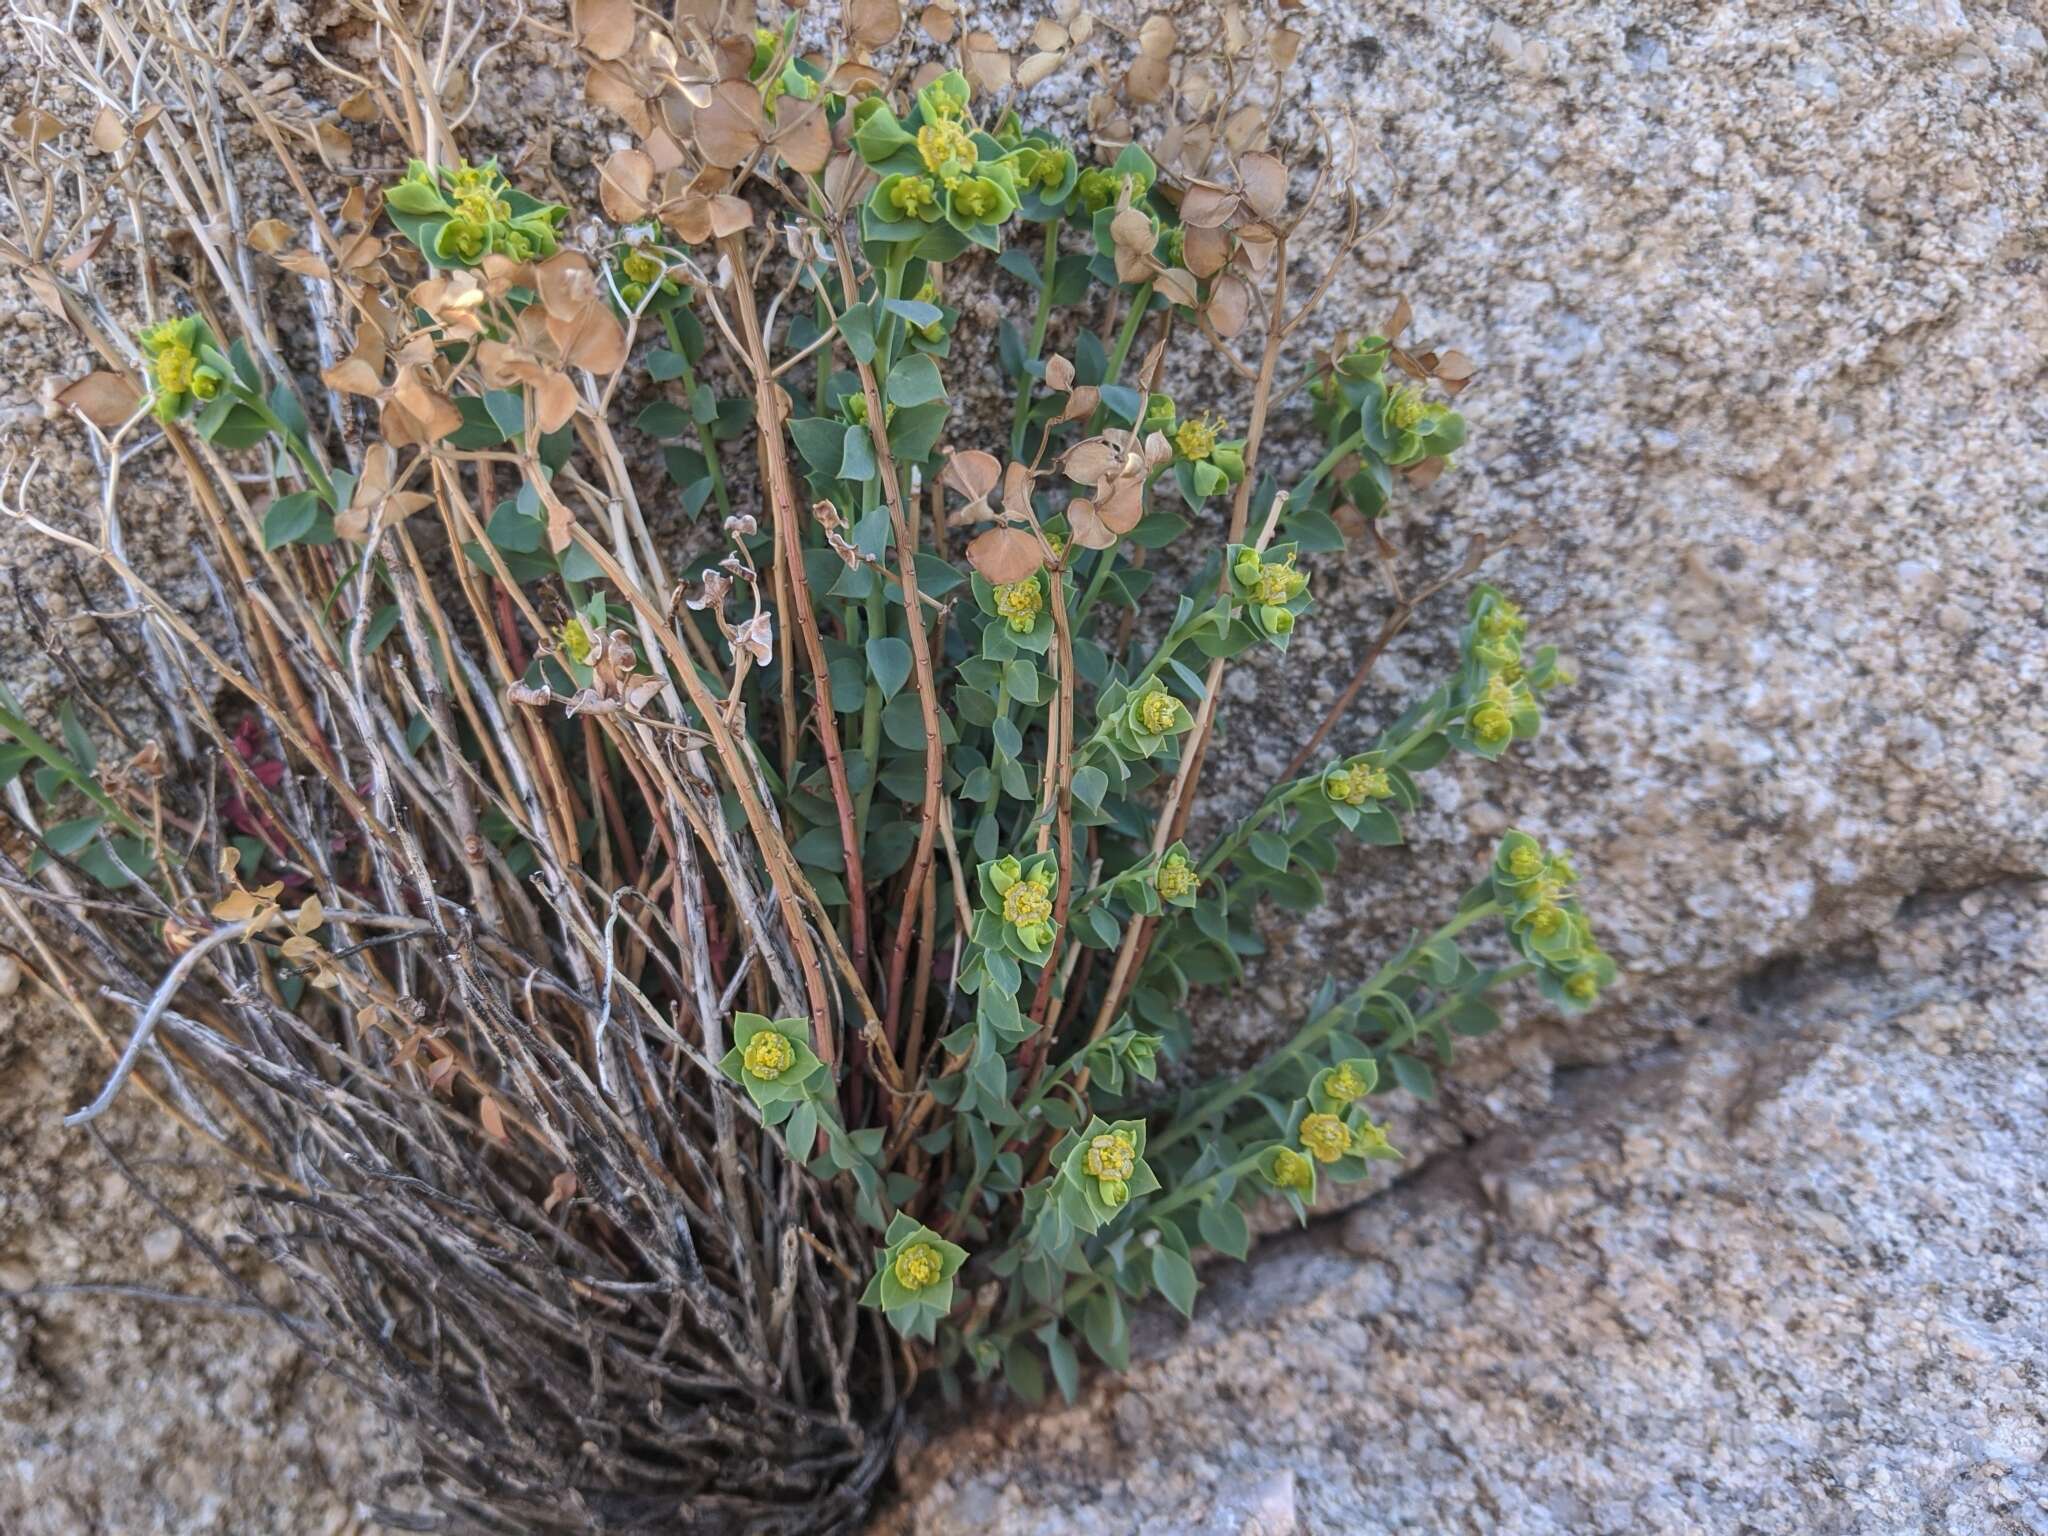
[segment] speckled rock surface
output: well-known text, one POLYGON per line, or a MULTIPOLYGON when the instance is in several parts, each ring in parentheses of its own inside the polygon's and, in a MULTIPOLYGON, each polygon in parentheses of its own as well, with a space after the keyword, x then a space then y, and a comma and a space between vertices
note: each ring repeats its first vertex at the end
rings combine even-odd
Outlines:
POLYGON ((1219 1272, 1192 1327, 1154 1317, 1127 1378, 1093 1377, 1077 1406, 998 1420, 901 1453, 907 1499, 875 1525, 886 1536, 1300 1536, 1387 1530, 1503 1536, 1678 1536, 1682 1533, 1920 1533, 2008 1536, 2048 1529, 2048 1325, 2041 1271, 2048 1260, 2048 1076, 2038 1044, 2048 1000, 2048 889, 2035 883, 1940 899, 1904 918, 1874 950, 1779 977, 1715 1030, 1628 1068, 1589 1068, 1564 1082, 1553 1120, 1479 1144, 1335 1222, 1268 1244, 1252 1266, 1219 1272))
MULTIPOLYGON (((1446 766, 1404 852, 1356 862, 1327 912, 1268 932, 1276 953, 1252 994, 1204 1012, 1207 1051, 1236 1058, 1284 1026, 1323 969, 1362 975, 1411 924, 1445 908, 1510 820, 1574 845, 1606 940, 1631 973, 1613 1008, 1569 1030, 1536 1015, 1466 1058, 1436 1110, 1397 1113, 1395 1135, 1424 1179, 1351 1220, 1405 1244, 1395 1263, 1295 1239, 1213 1293, 1187 1365, 1146 1365, 1170 1414, 1110 1385, 999 1451, 979 1433, 927 1453, 911 1522, 944 1532, 984 1510, 994 1530, 1350 1530, 1363 1520, 1415 1530, 1997 1531, 2048 1528, 2013 1466, 2041 1450, 2004 1408, 2014 1323, 1978 1320, 1964 1234, 1897 1214, 1972 1210, 2015 1232, 2039 1210, 1960 1151, 2027 1088, 2022 1058, 1899 1044, 1883 1014, 1891 979, 1836 967, 1843 1033, 1799 1081, 1905 1095, 1884 1067, 1903 1058, 1928 1121, 1876 1140, 1801 1087, 1769 1101, 1779 1138, 1700 1120, 1688 1094, 1637 1087, 1607 1105, 1600 1074, 1649 1050, 1710 1100, 1728 1080, 1783 1072, 1785 1043, 1736 1009, 1746 983, 1787 957, 1893 951, 1905 898, 2048 870, 2048 728, 2041 705, 2048 522, 2048 43, 2029 5, 1577 4, 1305 4, 1314 100, 1359 122, 1371 189, 1394 214, 1332 286, 1328 330, 1367 324, 1406 292, 1422 338, 1463 346, 1485 370, 1466 402, 1475 435, 1457 470, 1388 526, 1424 565, 1474 533, 1541 527, 1546 540, 1493 569, 1581 670, 1550 734, 1505 772, 1446 766), (1461 1193, 1479 1165, 1428 1156, 1546 1114, 1567 1118, 1535 1143, 1486 1142, 1500 1209, 1461 1193), (1888 1337, 1909 1363, 1843 1388, 1865 1317, 1917 1318, 1888 1337), (1797 1190, 1790 1138, 1827 1166, 1852 1265, 1797 1190), (1294 1427, 1317 1395, 1342 1398, 1344 1433, 1292 1429, 1232 1448, 1268 1402, 1294 1427), (1159 1480, 1116 1479, 1073 1447, 1103 1434, 1159 1480), (1655 1213, 1689 1191, 1697 1247, 1677 1246, 1655 1213), (1770 1461, 1779 1503, 1716 1500, 1770 1461), (1265 1297, 1284 1300, 1299 1331, 1282 1337, 1265 1297), (1491 1267, 1518 1242, 1539 1257, 1520 1269, 1491 1267), (1811 1295, 1798 1326, 1767 1311, 1811 1295), (1924 1424, 1955 1427, 1935 1455, 1924 1424)), ((48 1297, 0 1304, 0 1530, 273 1532, 343 1524, 368 1428, 249 1319, 48 1297)), ((101 1056, 23 996, 2 1002, 0 1289, 118 1276, 225 1295, 188 1251, 120 1267, 162 1228, 54 1118, 92 1084, 101 1056)), ((1364 560, 1317 570, 1321 609, 1286 661, 1239 668, 1212 770, 1220 813, 1270 780, 1352 668, 1386 605, 1364 560)), ((586 204, 608 139, 559 48, 519 46, 486 72, 478 142, 586 204)), ((42 418, 49 388, 91 365, 10 277, 0 277, 0 415, 10 446, 41 453, 54 506, 91 507, 93 470, 73 431, 42 418)), ((1440 606, 1395 644, 1336 744, 1355 747, 1444 665, 1453 614, 1440 606)), ((131 549, 197 612, 207 599, 181 554, 193 532, 147 463, 128 473, 131 549)), ((346 57, 339 7, 284 4, 263 66, 316 91, 301 34, 346 57)), ((63 685, 42 633, 0 627, 0 676, 33 696, 63 685)), ((1987 938, 1953 946, 1957 994, 2006 995, 2004 954, 1987 938)), ((1174 361, 1183 402, 1244 410, 1192 350, 1174 361)), ((113 1132, 138 1157, 187 1155, 136 1119, 113 1132)), ((28 568, 38 554, 0 524, 0 566, 28 568)), ((81 642, 75 660, 94 689, 119 670, 81 642)), ((1275 460, 1304 463, 1314 449, 1283 426, 1275 460)), ((39 565, 54 613, 85 606, 39 565)), ((28 76, 0 83, 11 116, 28 76)))

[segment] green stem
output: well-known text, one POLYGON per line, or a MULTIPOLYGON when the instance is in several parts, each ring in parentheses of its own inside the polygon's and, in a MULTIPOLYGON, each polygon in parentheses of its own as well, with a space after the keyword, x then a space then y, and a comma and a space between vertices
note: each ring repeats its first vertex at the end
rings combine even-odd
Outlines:
MULTIPOLYGON (((731 517, 731 507, 717 447, 709 424, 697 423, 696 430, 700 449, 712 482, 713 494, 723 520, 731 517)), ((672 312, 665 310, 661 317, 670 349, 682 362, 681 377, 694 421, 694 399, 698 386, 694 368, 682 343, 672 312)))
POLYGON ((1120 545, 1114 545, 1097 553, 1096 564, 1075 616, 1073 627, 1077 633, 1084 632, 1085 623, 1114 565, 1120 545))
MULTIPOLYGON (((860 738, 867 781, 856 796, 855 817, 856 848, 864 848, 870 811, 877 783, 883 700, 878 683, 870 677, 863 703, 860 738)), ((886 379, 893 361, 897 331, 894 314, 885 308, 874 359, 874 371, 879 384, 886 379)), ((885 301, 899 298, 903 275, 909 260, 909 246, 893 246, 883 272, 882 294, 885 301)), ((887 635, 887 588, 877 579, 874 590, 864 605, 869 639, 887 635)), ((872 512, 880 502, 879 478, 872 476, 862 483, 862 513, 872 512)), ((887 403, 884 399, 882 430, 885 436, 887 403)), ((855 296, 847 295, 849 305, 855 296)))
POLYGON ((339 512, 332 481, 308 448, 282 421, 259 394, 237 388, 236 392, 242 402, 258 414, 269 428, 280 438, 293 458, 330 511, 339 512))
POLYGON ((1148 1143, 1148 1157, 1188 1137, 1253 1089, 1274 1069, 1312 1049, 1371 998, 1386 990, 1407 969, 1421 949, 1451 939, 1470 926, 1498 914, 1502 910, 1498 902, 1490 898, 1456 915, 1420 945, 1404 950, 1346 998, 1307 1023, 1288 1044, 1234 1078, 1228 1080, 1201 1097, 1191 1109, 1174 1120, 1159 1137, 1148 1143))
MULTIPOLYGON (((1118 382, 1129 352, 1146 315, 1153 290, 1153 284, 1147 281, 1135 291, 1132 304, 1107 363, 1103 384, 1107 387, 1118 382)), ((1099 405, 1091 418, 1088 429, 1092 433, 1100 431, 1106 408, 1099 405)))
POLYGON ((1299 501, 1313 491, 1322 479, 1342 458, 1358 449, 1363 444, 1363 434, 1361 429, 1350 434, 1335 445, 1294 488, 1289 498, 1294 501, 1299 501))
MULTIPOLYGON (((1058 237, 1062 219, 1056 218, 1046 224, 1041 278, 1033 326, 1026 361, 1034 361, 1040 356, 1048 328, 1059 249, 1058 237)), ((1023 458, 1025 433, 1033 394, 1031 377, 1028 372, 1020 382, 1012 422, 1010 455, 1013 460, 1023 458)))

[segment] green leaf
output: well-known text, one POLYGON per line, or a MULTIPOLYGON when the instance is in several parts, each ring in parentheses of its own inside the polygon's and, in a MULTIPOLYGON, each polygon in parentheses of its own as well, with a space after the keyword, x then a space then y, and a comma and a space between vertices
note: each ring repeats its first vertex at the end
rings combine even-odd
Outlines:
POLYGON ((1036 1333, 1046 1350, 1050 1367, 1063 1398, 1071 1404, 1077 1398, 1080 1381, 1080 1369, 1077 1355, 1071 1344, 1060 1331, 1058 1323, 1048 1323, 1036 1333))
POLYGON ((1035 1405, 1043 1401, 1045 1390, 1044 1374, 1037 1357, 1025 1340, 1018 1339, 1012 1341, 1005 1352, 1003 1365, 1005 1380, 1013 1392, 1025 1402, 1035 1405))
POLYGON ((690 366, 688 358, 681 353, 661 348, 651 350, 647 357, 647 370, 651 379, 657 382, 666 382, 680 377, 690 366))
POLYGON ((297 398, 287 384, 281 382, 268 393, 267 402, 270 409, 288 432, 302 441, 310 441, 311 431, 297 398))
POLYGON ((486 390, 483 397, 487 413, 508 440, 517 437, 525 431, 523 390, 490 389, 486 390))
POLYGON ((901 464, 922 462, 929 457, 948 416, 949 405, 942 399, 929 404, 899 410, 889 425, 888 433, 892 455, 901 464))
POLYGON ((464 451, 476 451, 498 446, 506 440, 507 434, 491 411, 487 402, 481 395, 454 396, 454 402, 463 419, 463 423, 444 440, 449 447, 464 451))
POLYGON ((671 401, 656 401, 642 410, 635 423, 640 430, 658 438, 673 438, 692 433, 693 423, 690 414, 671 401))
POLYGON ((851 352, 860 363, 871 364, 876 354, 873 311, 866 303, 850 305, 840 316, 839 329, 851 352))
POLYGON ((1162 1244, 1152 1250, 1153 1277, 1163 1295, 1185 1317, 1190 1318, 1199 1284, 1195 1271, 1188 1259, 1173 1249, 1162 1244))
POLYGON ((893 699, 907 680, 913 667, 913 655, 906 641, 893 636, 870 637, 864 647, 870 672, 885 701, 893 699))
POLYGON ((1091 1348, 1102 1361, 1113 1369, 1121 1371, 1128 1368, 1129 1356, 1128 1330, 1121 1302, 1113 1292, 1097 1292, 1084 1303, 1084 1333, 1091 1348))
POLYGON ((76 766, 89 776, 97 765, 96 749, 90 736, 78 718, 72 700, 66 697, 61 703, 59 713, 60 730, 67 752, 76 766))
POLYGON ((1429 1103, 1436 1102, 1438 1091, 1435 1075, 1425 1063, 1404 1054, 1395 1054, 1390 1058, 1394 1075, 1402 1088, 1417 1098, 1429 1103))
POLYGON ((313 532, 322 510, 315 492, 304 490, 281 496, 272 502, 264 516, 262 532, 264 549, 273 550, 300 541, 313 532))
POLYGON ((840 480, 848 482, 865 482, 875 477, 877 468, 871 444, 869 429, 864 425, 853 424, 846 427, 843 440, 842 458, 838 474, 840 480))
POLYGON ((928 354, 913 353, 898 360, 888 373, 885 392, 888 403, 904 409, 946 399, 945 387, 936 364, 928 354))
POLYGON ((1261 864, 1270 869, 1285 870, 1290 862, 1290 849, 1286 839, 1270 831, 1261 829, 1251 833, 1247 840, 1247 850, 1261 864))
POLYGON ((254 394, 260 394, 262 387, 261 374, 243 338, 237 337, 230 346, 228 353, 229 360, 239 383, 245 389, 254 394))
POLYGON ((843 453, 846 426, 836 419, 824 417, 796 418, 789 422, 789 430, 806 465, 817 475, 837 479, 843 453))
POLYGON ((1198 1214, 1198 1226, 1202 1240, 1224 1255, 1241 1260, 1247 1256, 1250 1242, 1249 1226, 1243 1213, 1232 1200, 1216 1200, 1201 1207, 1198 1214))
POLYGON ((222 450, 237 450, 254 446, 272 434, 267 421, 253 409, 224 394, 217 398, 197 420, 197 429, 202 437, 222 450))
POLYGON ((943 312, 937 305, 917 300, 893 299, 884 304, 887 311, 902 318, 911 324, 921 326, 933 324, 943 319, 943 312))

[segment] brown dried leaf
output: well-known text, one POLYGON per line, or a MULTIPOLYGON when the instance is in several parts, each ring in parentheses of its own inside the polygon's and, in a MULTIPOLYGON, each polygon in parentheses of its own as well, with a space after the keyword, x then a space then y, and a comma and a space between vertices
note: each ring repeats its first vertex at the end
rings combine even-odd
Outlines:
POLYGON ((1119 535, 1130 533, 1142 518, 1144 507, 1144 482, 1142 476, 1126 476, 1117 480, 1107 495, 1100 497, 1095 504, 1096 514, 1107 528, 1119 535))
POLYGON ((784 162, 803 175, 816 175, 825 168, 832 151, 831 129, 824 113, 822 95, 817 102, 804 104, 776 133, 773 140, 775 149, 784 162))
POLYGON ((609 375, 624 365, 628 349, 623 327, 607 306, 593 304, 575 318, 558 318, 550 313, 547 328, 565 364, 583 368, 598 375, 609 375))
POLYGON ((1042 565, 1043 550, 1037 537, 1026 529, 1005 526, 990 529, 973 539, 966 548, 967 559, 977 572, 994 585, 1021 580, 1035 573, 1042 565))
POLYGON ((1030 467, 1020 462, 1012 462, 1004 472, 1002 502, 1005 512, 1013 518, 1028 522, 1032 520, 1032 490, 1034 478, 1030 467))
POLYGON ((1168 59, 1142 56, 1133 62, 1125 77, 1124 86, 1127 95, 1134 102, 1141 104, 1152 104, 1161 100, 1166 93, 1170 75, 1168 59))
POLYGON ((1055 51, 1066 47, 1070 40, 1070 35, 1066 28, 1050 18, 1044 18, 1035 24, 1030 35, 1030 41, 1033 48, 1042 51, 1055 51))
POLYGON ((1454 395, 1465 388, 1476 374, 1476 365, 1470 357, 1461 351, 1455 349, 1445 353, 1436 365, 1435 376, 1447 392, 1454 395))
POLYGON ((1236 273, 1226 273, 1213 283, 1205 316, 1216 334, 1225 339, 1235 338, 1241 332, 1247 322, 1252 296, 1250 285, 1236 273))
POLYGON ((956 19, 952 12, 937 4, 925 6, 920 16, 920 24, 929 38, 941 44, 949 43, 955 33, 956 19))
POLYGON ((1139 29, 1138 38, 1141 57, 1163 61, 1171 58, 1178 41, 1177 32, 1172 21, 1165 14, 1156 12, 1147 17, 1139 29))
POLYGON ((579 46, 598 60, 608 61, 623 58, 632 46, 636 19, 632 0, 576 0, 572 12, 579 46))
POLYGON ((1245 201, 1262 219, 1274 219, 1285 206, 1288 187, 1288 170, 1278 158, 1268 153, 1259 152, 1245 155, 1237 164, 1245 201))
POLYGON ((1440 455, 1429 457, 1401 471, 1414 488, 1421 489, 1433 484, 1446 468, 1449 462, 1446 457, 1440 455))
POLYGON ((746 160, 762 142, 765 121, 760 97, 754 86, 744 81, 727 81, 720 84, 709 103, 696 114, 694 125, 700 154, 708 164, 725 169, 736 168, 746 160))
POLYGON ((1412 321, 1413 317, 1412 307, 1404 295, 1397 299, 1394 310, 1383 328, 1382 333, 1390 342, 1397 342, 1412 321))
POLYGON ((548 369, 535 382, 536 421, 542 433, 552 433, 569 421, 576 409, 577 397, 573 384, 565 373, 548 369))
POLYGON ((93 147, 102 153, 110 155, 118 153, 128 140, 128 131, 119 114, 110 107, 102 107, 96 116, 90 131, 89 137, 93 147))
POLYGON ((1093 416, 1100 404, 1100 391, 1098 386, 1084 385, 1072 388, 1061 414, 1061 421, 1084 420, 1093 416))
POLYGON ((708 209, 709 231, 714 238, 721 238, 739 233, 751 227, 753 220, 753 209, 743 198, 729 194, 722 194, 709 200, 708 209))
POLYGON ((485 1096, 479 1101, 479 1121, 486 1135, 495 1141, 504 1142, 509 1140, 503 1113, 495 1097, 485 1096))
POLYGON ((134 384, 123 376, 107 371, 95 371, 72 383, 56 395, 56 404, 76 411, 101 428, 115 428, 129 418, 139 406, 141 398, 134 384))
POLYGON ((347 121, 362 124, 374 121, 377 111, 374 99, 368 89, 360 89, 338 105, 337 112, 347 121))
POLYGON ((1053 353, 1047 357, 1045 365, 1045 382, 1048 388, 1056 392, 1067 391, 1072 387, 1075 371, 1073 363, 1061 354, 1053 353))
POLYGON ((1001 464, 995 455, 984 450, 973 449, 953 453, 941 474, 942 483, 968 497, 970 501, 980 501, 992 493, 1002 478, 1001 464))
POLYGON ((402 369, 390 399, 411 418, 417 429, 416 441, 434 444, 462 427, 463 417, 449 396, 431 383, 421 368, 402 369))
POLYGON ((1193 307, 1199 303, 1199 293, 1196 281, 1192 273, 1182 268, 1171 268, 1157 274, 1154 279, 1155 290, 1166 297, 1172 303, 1186 307, 1193 307))
POLYGON ((1226 229, 1185 226, 1183 258, 1189 270, 1198 277, 1208 279, 1223 269, 1228 260, 1232 243, 1230 234, 1226 229))
POLYGON ((574 1197, 578 1190, 578 1181, 574 1172, 564 1171, 555 1175, 551 1182, 550 1191, 543 1201, 544 1213, 551 1214, 557 1206, 574 1197))
POLYGON ((1242 153, 1250 150, 1264 138, 1265 112, 1257 106, 1247 105, 1232 113, 1224 125, 1224 142, 1233 152, 1242 153))
POLYGON ((632 223, 645 217, 649 207, 648 196, 656 170, 653 159, 644 151, 637 149, 622 149, 611 155, 602 166, 599 191, 601 204, 607 215, 617 223, 632 223))
POLYGON ((967 33, 962 42, 962 71, 977 89, 990 94, 996 94, 1008 89, 1012 76, 1012 62, 1008 54, 1002 50, 994 35, 983 30, 967 33))
POLYGON ((1239 209, 1240 201, 1238 194, 1230 189, 1208 181, 1196 180, 1190 182, 1182 198, 1180 212, 1182 223, 1192 231, 1218 229, 1226 225, 1239 209))
POLYGON ((903 13, 899 0, 848 0, 844 13, 845 26, 850 39, 866 49, 879 49, 894 41, 903 26, 903 13))
POLYGON ((1090 499, 1076 497, 1067 504, 1066 513, 1071 541, 1082 548, 1097 550, 1107 549, 1115 544, 1119 536, 1111 530, 1097 513, 1095 505, 1090 499))
POLYGON ((274 255, 285 249, 292 236, 292 228, 281 220, 273 218, 260 221, 251 227, 248 233, 248 245, 261 253, 274 255))
POLYGON ((654 119, 646 91, 623 67, 615 63, 598 63, 587 72, 585 86, 585 99, 589 104, 612 111, 622 119, 633 133, 643 138, 654 128, 654 119))
POLYGON ((1056 72, 1065 60, 1063 51, 1038 51, 1026 59, 1017 69, 1017 84, 1024 89, 1033 88, 1056 72))

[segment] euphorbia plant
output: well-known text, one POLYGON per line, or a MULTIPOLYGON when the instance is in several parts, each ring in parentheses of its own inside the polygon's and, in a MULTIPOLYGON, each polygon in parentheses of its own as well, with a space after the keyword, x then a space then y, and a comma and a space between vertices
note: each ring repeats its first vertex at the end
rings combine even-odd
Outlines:
MULTIPOLYGON (((1356 535, 1397 556, 1377 520, 1462 444, 1463 358, 1405 349, 1406 320, 1332 346, 1305 381, 1325 453, 1298 477, 1269 469, 1283 343, 1318 313, 1290 243, 1330 191, 1241 127, 1158 159, 1134 143, 1072 140, 1000 90, 979 44, 956 67, 884 68, 894 7, 857 3, 829 30, 667 27, 629 6, 578 10, 594 83, 642 139, 601 168, 602 226, 455 152, 431 110, 403 118, 407 170, 349 203, 357 225, 336 232, 318 424, 292 366, 193 314, 140 333, 149 402, 212 497, 218 453, 249 452, 271 495, 214 531, 240 572, 253 664, 199 651, 238 691, 292 771, 248 784, 235 860, 198 858, 216 811, 186 783, 173 837, 137 778, 99 783, 69 727, 62 748, 8 713, 12 760, 89 826, 44 840, 47 864, 147 888, 181 954, 202 943, 228 1008, 275 1004, 217 1056, 317 1120, 361 1094, 395 1096, 361 1123, 414 1125, 365 1178, 383 1198, 427 1202, 454 1183, 509 1265, 558 1264, 641 1373, 617 1410, 676 1454, 672 1492, 721 1458, 661 1415, 774 1397, 800 1465, 869 1456, 854 1393, 895 1390, 897 1356, 948 1384, 1001 1371, 1026 1396, 1075 1385, 1079 1343, 1121 1365, 1127 1305, 1155 1293, 1190 1311, 1202 1246, 1242 1256, 1259 1201, 1297 1210, 1395 1155, 1372 1100, 1399 1089, 1429 1098, 1455 1039, 1494 1028, 1493 992, 1531 975, 1556 1007, 1589 1007, 1611 981, 1562 855, 1510 833, 1456 911, 1348 990, 1329 983, 1292 1039, 1234 1076, 1195 1076, 1196 1003, 1256 963, 1260 905, 1312 908, 1351 844, 1398 845, 1426 773, 1455 752, 1491 760, 1535 734, 1560 668, 1502 592, 1472 589, 1458 670, 1358 751, 1302 762, 1236 820, 1195 815, 1227 666, 1319 623, 1314 577, 1356 535), (1226 421, 1183 348, 1211 350, 1247 382, 1244 431, 1226 421), (1009 391, 987 414, 962 405, 991 364, 1009 391), (983 329, 971 297, 991 294, 1029 319, 983 329), (324 1099, 298 1051, 350 1085, 324 1099), (836 1404, 830 1453, 804 1439, 836 1404)), ((555 1475, 639 1487, 629 1457, 590 1472, 554 1385, 526 1385, 555 1475)), ((447 1454, 436 1476, 464 1488, 479 1464, 447 1454)), ((514 1304, 468 1271, 480 1315, 514 1304)), ((332 1176, 284 1158, 295 1188, 332 1176)), ((561 1279, 520 1280, 520 1308, 561 1279)))

